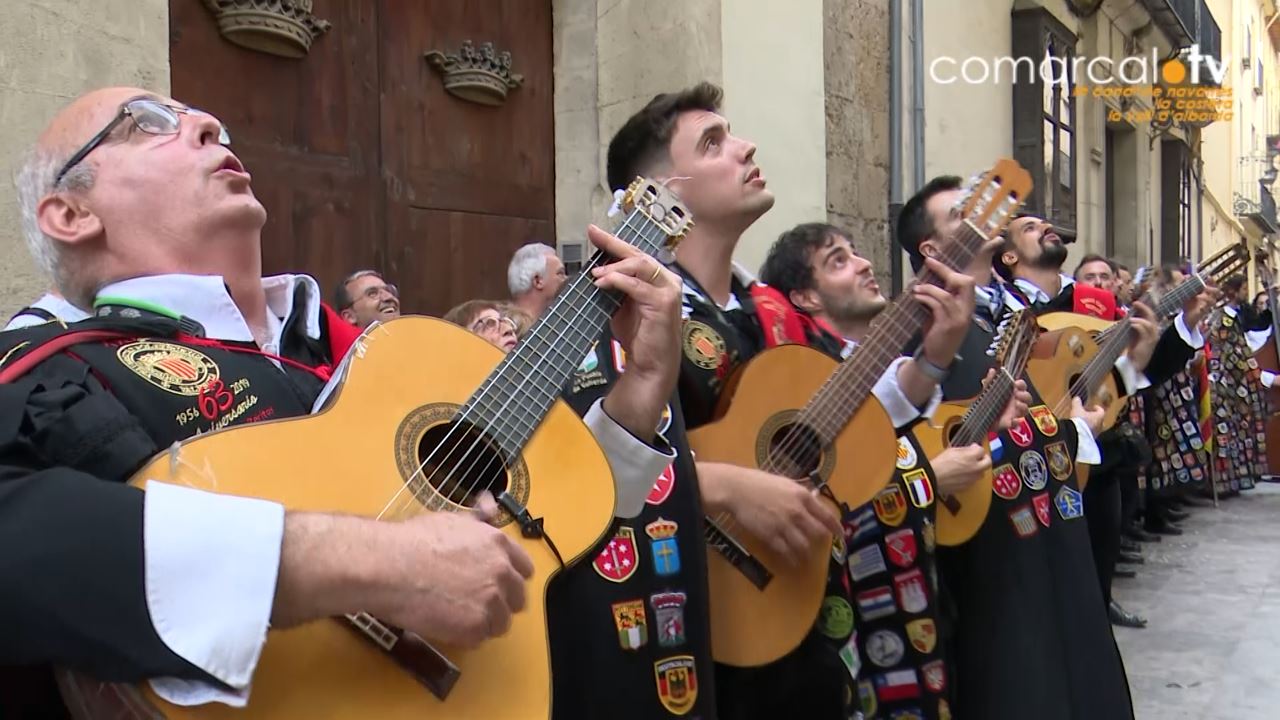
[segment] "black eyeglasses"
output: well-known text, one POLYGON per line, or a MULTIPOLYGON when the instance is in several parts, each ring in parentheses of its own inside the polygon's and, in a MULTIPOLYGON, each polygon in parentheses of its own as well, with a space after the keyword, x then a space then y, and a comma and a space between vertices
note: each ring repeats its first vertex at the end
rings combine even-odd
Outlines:
MULTIPOLYGON (((109 135, 126 117, 132 120, 138 129, 151 135, 177 135, 180 131, 180 114, 209 114, 197 109, 166 104, 155 100, 143 98, 130 101, 122 105, 115 117, 99 132, 64 164, 56 176, 53 187, 57 187, 68 172, 104 141, 109 135)), ((226 146, 230 145, 231 139, 226 126, 220 122, 219 144, 226 146)))

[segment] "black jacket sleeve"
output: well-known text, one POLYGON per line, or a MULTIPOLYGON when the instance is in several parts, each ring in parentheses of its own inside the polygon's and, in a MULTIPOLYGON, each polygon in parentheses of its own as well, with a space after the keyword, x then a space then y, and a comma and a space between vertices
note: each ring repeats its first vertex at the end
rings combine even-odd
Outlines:
POLYGON ((1243 303, 1238 307, 1238 313, 1241 324, 1246 331, 1255 331, 1264 330, 1271 327, 1272 323, 1272 314, 1269 308, 1259 313, 1251 304, 1243 303))
POLYGON ((170 676, 214 682, 212 678, 169 650, 153 627, 145 599, 142 492, 123 483, 157 449, 137 421, 90 373, 84 364, 67 356, 56 356, 14 382, 0 386, 0 636, 0 665, 52 664, 78 669, 104 681, 138 681, 149 677, 170 676))
POLYGON ((1196 350, 1186 343, 1179 334, 1174 324, 1170 323, 1160 337, 1150 362, 1145 370, 1145 374, 1153 387, 1164 383, 1186 367, 1187 363, 1193 358, 1196 350))

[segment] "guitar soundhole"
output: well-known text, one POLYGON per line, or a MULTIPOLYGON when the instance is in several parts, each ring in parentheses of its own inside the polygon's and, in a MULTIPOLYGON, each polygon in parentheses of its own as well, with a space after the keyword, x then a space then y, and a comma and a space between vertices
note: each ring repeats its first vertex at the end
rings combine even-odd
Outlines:
POLYGON ((953 418, 946 423, 943 430, 944 446, 949 448, 955 446, 957 436, 963 424, 959 419, 953 418))
POLYGON ((820 468, 823 453, 821 440, 815 431, 806 425, 795 423, 786 423, 772 432, 769 438, 768 451, 769 465, 767 469, 785 476, 798 479, 809 477, 820 468))
MULTIPOLYGON (((418 444, 418 458, 421 481, 435 490, 435 496, 455 505, 472 506, 478 493, 487 490, 495 495, 507 489, 507 469, 501 453, 488 437, 477 428, 467 423, 454 421, 427 428, 418 444)), ((428 502, 428 508, 437 509, 428 502)))

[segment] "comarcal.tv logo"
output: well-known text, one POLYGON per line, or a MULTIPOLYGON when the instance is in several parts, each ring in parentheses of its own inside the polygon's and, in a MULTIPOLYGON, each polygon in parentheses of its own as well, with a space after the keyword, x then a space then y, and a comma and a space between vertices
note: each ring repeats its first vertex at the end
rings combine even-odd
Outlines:
POLYGON ((1047 54, 1042 58, 1001 56, 985 58, 975 56, 961 59, 949 56, 940 56, 933 59, 928 67, 931 81, 941 84, 1034 83, 1037 78, 1045 83, 1075 86, 1081 84, 1092 86, 1155 85, 1162 81, 1168 85, 1181 85, 1189 79, 1193 85, 1210 79, 1220 87, 1225 79, 1229 57, 1220 59, 1201 54, 1199 44, 1190 47, 1183 57, 1162 61, 1154 47, 1149 55, 1133 55, 1117 61, 1109 57, 1059 57, 1047 54))

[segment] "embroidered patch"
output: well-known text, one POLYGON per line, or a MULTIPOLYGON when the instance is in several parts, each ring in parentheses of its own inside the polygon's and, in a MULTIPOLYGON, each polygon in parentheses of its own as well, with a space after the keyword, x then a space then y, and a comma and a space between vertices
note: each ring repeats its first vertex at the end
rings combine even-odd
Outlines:
POLYGON ((898 604, 906 613, 920 613, 928 607, 927 593, 923 574, 918 568, 897 575, 893 578, 898 604))
POLYGON ((944 691, 946 686, 945 671, 943 660, 937 660, 926 664, 921 667, 921 674, 926 688, 933 693, 940 693, 944 691))
POLYGON ((1047 457, 1049 469, 1053 476, 1060 481, 1065 481, 1072 475, 1073 467, 1065 442, 1058 442, 1047 445, 1045 449, 1047 457))
POLYGON ((705 323, 694 320, 685 320, 683 331, 683 347, 685 356, 698 367, 709 370, 717 368, 721 364, 726 352, 726 345, 720 334, 710 326, 705 323))
POLYGON ((929 553, 934 552, 936 545, 936 532, 934 524, 927 518, 922 518, 921 535, 925 551, 929 553))
POLYGON ((680 570, 680 562, 679 549, 675 536, 678 530, 678 523, 661 518, 645 526, 645 532, 651 537, 651 553, 655 568, 654 573, 659 576, 668 576, 677 574, 680 570))
POLYGON ((618 340, 612 340, 611 345, 614 367, 617 373, 625 372, 626 356, 625 350, 618 340))
POLYGON ((645 608, 643 600, 635 599, 612 604, 612 612, 618 632, 619 642, 623 650, 636 650, 646 645, 648 640, 645 608))
POLYGON ((902 480, 913 505, 918 508, 926 508, 932 504, 934 500, 933 488, 925 469, 918 469, 904 473, 902 480))
POLYGON ((878 709, 876 694, 873 684, 870 680, 862 680, 858 682, 858 693, 861 707, 864 714, 868 717, 873 717, 878 709))
POLYGON ((1015 508, 1009 512, 1009 519, 1016 533, 1019 537, 1024 539, 1030 537, 1038 532, 1038 527, 1034 518, 1030 505, 1025 504, 1015 508))
POLYGON ((861 668, 861 661, 857 646, 857 632, 852 632, 844 645, 838 650, 838 655, 848 671, 852 680, 856 681, 861 668))
POLYGON ((1021 490, 1022 482, 1011 464, 1005 464, 995 468, 993 472, 992 489, 996 495, 1007 500, 1012 500, 1017 498, 1021 490))
POLYGON ((855 600, 859 613, 865 622, 892 615, 897 611, 891 588, 885 585, 857 594, 855 600))
POLYGON ((876 516, 887 526, 896 527, 900 525, 905 518, 907 510, 906 498, 896 482, 880 491, 873 500, 873 504, 876 516))
POLYGON ((691 655, 681 655, 668 658, 655 662, 655 676, 659 698, 665 708, 674 715, 685 715, 692 709, 696 701, 698 690, 695 661, 691 655))
POLYGON ((908 568, 913 565, 917 557, 917 547, 914 532, 910 527, 888 534, 885 538, 885 548, 889 561, 902 568, 908 568))
POLYGON ((843 534, 832 537, 831 555, 833 562, 843 564, 847 558, 847 546, 843 534))
POLYGON ((863 506, 847 515, 843 523, 845 531, 847 546, 854 546, 879 535, 882 527, 876 518, 876 513, 871 504, 863 506))
POLYGON ((654 610, 658 645, 664 647, 675 647, 685 643, 685 630, 684 609, 686 604, 687 596, 685 592, 663 592, 655 594, 650 597, 650 603, 654 610))
POLYGON ((596 350, 596 345, 594 342, 591 348, 581 362, 577 369, 577 373, 589 373, 595 370, 599 364, 599 359, 596 350))
POLYGON ((907 437, 903 436, 898 438, 897 457, 896 465, 899 470, 908 470, 915 467, 918 463, 918 456, 914 447, 907 437))
POLYGON ((952 720, 952 717, 948 702, 944 699, 939 699, 938 706, 938 720, 952 720))
POLYGON ((1024 482, 1030 491, 1041 491, 1047 486, 1048 476, 1045 459, 1040 453, 1033 450, 1028 450, 1022 454, 1019 460, 1019 468, 1024 482))
POLYGON ((1034 422, 1044 436, 1051 437, 1057 434, 1058 430, 1058 426, 1057 419, 1049 408, 1043 404, 1029 409, 1029 412, 1034 422))
POLYGON ((1032 497, 1032 503, 1036 519, 1046 528, 1050 526, 1051 516, 1051 503, 1048 493, 1041 493, 1032 497))
POLYGON ((1019 417, 1013 423, 1008 431, 1009 436, 1016 445, 1025 448, 1030 446, 1034 439, 1034 434, 1029 423, 1025 417, 1019 417))
POLYGON ((846 637, 852 632, 854 620, 852 608, 844 598, 835 595, 824 598, 820 611, 817 626, 822 634, 832 639, 842 639, 846 637))
POLYGON ((883 629, 871 633, 866 640, 865 647, 868 658, 874 665, 883 668, 892 667, 901 661, 905 653, 905 646, 901 636, 891 630, 883 629))
POLYGON ((220 372, 216 363, 206 355, 194 349, 172 343, 147 340, 128 343, 117 350, 117 357, 124 366, 153 385, 173 394, 189 397, 199 395, 202 390, 219 378, 220 372))
POLYGON ((1082 497, 1081 493, 1073 489, 1068 486, 1064 485, 1059 490, 1055 497, 1055 503, 1059 514, 1064 520, 1077 519, 1084 514, 1082 497))
POLYGON ((672 411, 669 402, 664 408, 662 415, 661 415, 656 429, 656 433, 665 439, 667 430, 669 429, 672 421, 672 411))
POLYGON ((891 713, 888 720, 925 720, 923 712, 916 708, 908 708, 901 710, 897 710, 891 713))
POLYGON ((637 560, 634 530, 627 526, 620 526, 614 538, 610 540, 593 561, 593 567, 600 576, 612 582, 620 583, 625 581, 633 575, 638 565, 637 560))
POLYGON ((934 620, 929 618, 910 621, 906 626, 907 634, 913 648, 922 654, 929 654, 935 649, 937 640, 937 629, 934 620))
POLYGON ((905 669, 882 674, 873 678, 873 683, 876 690, 876 694, 880 702, 892 702, 920 697, 920 690, 917 675, 914 669, 905 669))
POLYGON ((852 580, 858 581, 887 570, 883 555, 878 545, 872 544, 850 554, 847 562, 852 580))
POLYGON ((674 461, 661 472, 654 485, 649 492, 646 498, 646 503, 655 506, 660 505, 668 499, 674 487, 675 480, 674 461))

